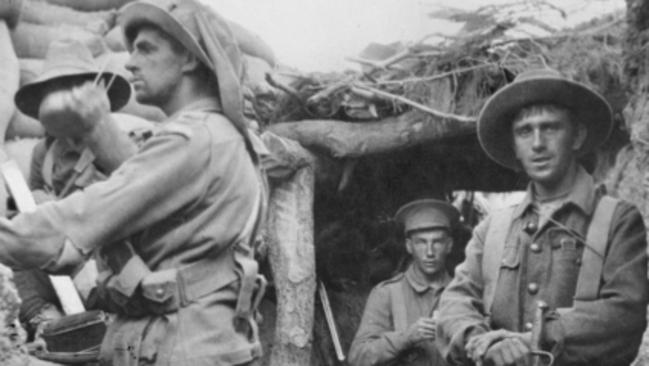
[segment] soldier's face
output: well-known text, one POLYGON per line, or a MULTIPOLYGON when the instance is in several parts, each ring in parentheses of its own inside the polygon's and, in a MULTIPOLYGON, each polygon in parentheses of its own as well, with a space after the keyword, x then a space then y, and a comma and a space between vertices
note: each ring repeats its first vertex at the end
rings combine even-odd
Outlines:
POLYGON ((422 231, 412 233, 406 240, 406 248, 408 252, 412 256, 413 260, 414 269, 427 277, 435 276, 446 270, 446 259, 451 250, 453 241, 447 230, 441 229, 435 229, 433 230, 422 231))
POLYGON ((145 26, 139 30, 133 42, 133 49, 126 67, 131 73, 130 81, 133 87, 136 100, 141 103, 164 107, 173 97, 177 92, 183 72, 183 67, 186 63, 188 56, 187 51, 180 49, 163 33, 155 28, 145 26))
POLYGON ((540 112, 523 117, 513 123, 512 128, 515 155, 527 174, 534 183, 549 188, 559 185, 576 159, 576 153, 583 143, 586 131, 582 125, 577 126, 571 123, 567 111, 551 110, 545 110, 540 112))

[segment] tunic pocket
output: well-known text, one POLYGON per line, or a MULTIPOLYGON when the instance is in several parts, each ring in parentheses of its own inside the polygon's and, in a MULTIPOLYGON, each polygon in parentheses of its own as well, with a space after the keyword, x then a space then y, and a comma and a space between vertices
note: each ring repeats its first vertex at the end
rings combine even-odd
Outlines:
POLYGON ((578 265, 581 259, 583 245, 574 235, 560 228, 551 228, 548 232, 548 237, 550 241, 553 252, 553 257, 562 262, 571 262, 578 265))

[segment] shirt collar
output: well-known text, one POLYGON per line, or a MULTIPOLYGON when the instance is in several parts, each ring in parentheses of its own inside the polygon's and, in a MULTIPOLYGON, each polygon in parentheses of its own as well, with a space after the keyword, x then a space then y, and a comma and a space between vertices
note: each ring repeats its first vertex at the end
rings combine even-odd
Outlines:
MULTIPOLYGON (((585 169, 580 165, 578 165, 577 176, 569 194, 565 199, 564 206, 568 204, 572 204, 579 208, 583 213, 589 216, 592 215, 595 205, 596 188, 593 177, 587 173, 585 169)), ((529 182, 527 189, 526 194, 523 200, 514 210, 514 217, 520 218, 534 203, 534 194, 532 182, 529 182)))
POLYGON ((188 104, 173 114, 168 120, 171 120, 183 113, 187 112, 196 111, 212 111, 221 112, 222 108, 220 102, 216 98, 210 97, 208 98, 202 98, 192 102, 188 104))
POLYGON ((445 288, 451 280, 451 276, 445 271, 443 272, 444 276, 441 280, 433 283, 430 283, 426 280, 414 270, 412 263, 408 268, 405 273, 405 277, 408 282, 413 289, 418 293, 422 293, 427 291, 430 289, 437 291, 445 288))

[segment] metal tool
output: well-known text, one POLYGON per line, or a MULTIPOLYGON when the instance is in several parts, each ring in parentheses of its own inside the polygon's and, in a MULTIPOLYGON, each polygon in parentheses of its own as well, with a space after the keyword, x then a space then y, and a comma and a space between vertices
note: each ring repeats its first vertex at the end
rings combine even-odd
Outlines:
POLYGON ((543 361, 544 358, 548 360, 547 366, 552 366, 554 362, 554 357, 552 353, 542 350, 543 332, 546 314, 549 308, 548 304, 543 301, 538 301, 533 324, 531 332, 532 332, 531 341, 531 353, 534 357, 533 366, 542 366, 546 365, 543 361))
POLYGON ((345 361, 345 355, 342 348, 335 321, 331 307, 326 289, 323 282, 319 281, 318 291, 322 305, 324 313, 328 326, 338 361, 342 362, 345 361))

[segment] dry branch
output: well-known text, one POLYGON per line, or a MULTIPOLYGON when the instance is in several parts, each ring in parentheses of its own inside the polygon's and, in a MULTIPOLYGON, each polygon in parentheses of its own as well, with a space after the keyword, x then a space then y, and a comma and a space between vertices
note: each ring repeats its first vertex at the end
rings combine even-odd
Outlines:
POLYGON ((357 85, 351 89, 354 92, 356 88, 370 92, 379 97, 394 101, 397 101, 411 106, 438 118, 448 120, 456 121, 462 123, 469 123, 477 121, 474 117, 471 117, 448 113, 436 110, 411 100, 402 96, 396 95, 371 87, 363 85, 357 85))

